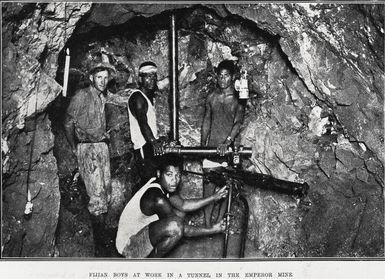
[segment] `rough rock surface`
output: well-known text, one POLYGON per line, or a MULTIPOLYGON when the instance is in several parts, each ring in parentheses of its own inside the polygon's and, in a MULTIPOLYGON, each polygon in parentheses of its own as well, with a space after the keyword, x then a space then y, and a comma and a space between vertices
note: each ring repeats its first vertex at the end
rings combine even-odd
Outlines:
POLYGON ((352 141, 364 142, 366 146, 376 154, 379 160, 384 161, 383 138, 383 118, 377 116, 382 114, 383 94, 383 51, 384 43, 382 39, 384 33, 383 24, 377 24, 383 13, 383 7, 347 5, 326 5, 299 4, 295 5, 287 5, 284 10, 281 5, 262 5, 254 6, 230 5, 226 7, 233 13, 239 14, 257 23, 259 27, 280 36, 280 46, 287 56, 298 75, 302 79, 310 93, 333 109, 336 118, 340 122, 352 141))
POLYGON ((34 129, 34 120, 30 120, 25 123, 28 128, 10 136, 10 154, 7 172, 3 172, 3 218, 2 223, 3 235, 3 255, 15 257, 44 257, 53 256, 56 226, 58 221, 60 195, 59 192, 56 159, 52 154, 52 150, 54 142, 49 120, 46 113, 38 115, 36 129, 34 129), (33 211, 32 216, 28 219, 24 219, 24 211, 27 200, 27 181, 28 173, 30 173, 28 187, 30 191, 33 204, 33 211), (33 149, 31 161, 30 160, 31 148, 33 149))
MULTIPOLYGON (((159 133, 165 136, 169 130, 169 84, 168 15, 171 9, 176 9, 178 17, 180 113, 179 124, 180 142, 186 146, 198 146, 206 96, 215 86, 214 68, 222 59, 234 59, 249 72, 250 96, 240 137, 242 145, 254 147, 253 157, 244 163, 244 169, 268 174, 281 179, 309 183, 311 207, 300 206, 292 198, 247 186, 243 189, 247 194, 250 210, 246 256, 252 257, 355 256, 383 256, 384 225, 383 190, 384 161, 383 138, 384 44, 383 5, 264 4, 258 5, 164 5, 96 4, 82 20, 70 39, 73 29, 68 32, 68 45, 71 50, 71 64, 78 76, 72 76, 71 89, 85 82, 89 57, 103 50, 119 72, 109 88, 119 97, 125 88, 136 87, 137 66, 145 60, 152 60, 159 65, 159 96, 156 101, 159 133)), ((8 140, 13 134, 14 126, 23 129, 24 118, 33 114, 34 89, 38 85, 45 90, 38 90, 45 98, 39 98, 38 111, 44 111, 61 90, 54 80, 56 67, 62 72, 63 63, 57 56, 64 46, 61 24, 49 21, 63 8, 60 4, 38 5, 8 4, 6 13, 17 15, 17 21, 8 24, 3 52, 4 65, 10 70, 4 75, 3 96, 3 139, 8 140), (19 25, 35 34, 35 40, 25 32, 12 35, 19 25), (45 28, 40 32, 36 22, 42 15, 45 28), (28 78, 23 80, 9 76, 15 72, 28 78), (37 46, 26 51, 25 46, 36 42, 37 46), (41 47, 40 42, 47 42, 47 48, 41 47), (56 28, 57 32, 45 33, 56 28)), ((112 138, 111 149, 117 163, 114 170, 127 163, 131 166, 128 126, 125 107, 110 106, 109 125, 112 138)), ((111 227, 116 227, 116 217, 137 183, 135 176, 127 169, 116 176, 116 209, 109 223, 111 227)), ((60 119, 54 119, 57 153, 59 174, 70 175, 74 164, 73 158, 58 155, 66 155, 67 145, 60 127, 60 119)), ((181 191, 185 197, 198 197, 202 194, 201 177, 185 176, 186 185, 181 191)), ((90 4, 68 4, 67 11, 71 9, 72 29, 81 16, 91 8, 90 4)), ((9 213, 2 231, 13 229, 18 233, 8 233, 9 237, 22 238, 23 224, 7 221, 15 214, 9 213)), ((9 150, 9 139, 3 147, 3 167, 11 162, 7 158, 23 148, 23 144, 9 150)), ((185 163, 185 169, 201 171, 200 161, 192 160, 185 163)), ((202 214, 197 213, 190 219, 198 224, 202 219, 202 214)), ((11 256, 16 249, 6 245, 3 249, 11 256)), ((15 172, 8 172, 7 181, 15 181, 15 172)), ((65 107, 65 101, 56 98, 59 107, 65 107)), ((73 217, 66 213, 67 221, 73 217)), ((21 243, 14 241, 14 248, 21 243)))
POLYGON ((67 39, 72 32, 76 23, 86 11, 90 8, 90 4, 68 4, 66 16, 64 3, 39 4, 8 3, 2 6, 2 48, 2 143, 3 189, 2 256, 38 257, 54 256, 55 232, 58 220, 60 198, 56 160, 52 152, 54 140, 49 119, 45 111, 49 103, 53 101, 61 91, 61 87, 55 80, 59 52, 63 48, 66 38, 64 34, 64 16, 67 20, 67 39), (27 198, 27 174, 30 167, 30 188, 34 206, 32 217, 28 220, 22 219, 27 198), (31 147, 34 151, 30 162, 31 147))

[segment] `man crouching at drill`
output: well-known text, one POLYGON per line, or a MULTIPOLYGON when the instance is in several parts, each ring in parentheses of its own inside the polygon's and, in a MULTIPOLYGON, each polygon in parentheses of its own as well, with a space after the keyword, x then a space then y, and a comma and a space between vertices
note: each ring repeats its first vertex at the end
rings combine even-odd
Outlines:
POLYGON ((157 177, 151 178, 132 198, 128 203, 122 213, 120 218, 116 241, 116 246, 119 253, 128 258, 158 258, 165 257, 176 245, 180 241, 182 237, 190 237, 210 235, 225 231, 225 224, 224 219, 208 228, 193 226, 185 224, 184 220, 186 213, 195 211, 224 198, 228 195, 226 186, 206 198, 184 199, 177 193, 181 178, 182 163, 180 158, 172 155, 164 155, 157 171, 157 177))

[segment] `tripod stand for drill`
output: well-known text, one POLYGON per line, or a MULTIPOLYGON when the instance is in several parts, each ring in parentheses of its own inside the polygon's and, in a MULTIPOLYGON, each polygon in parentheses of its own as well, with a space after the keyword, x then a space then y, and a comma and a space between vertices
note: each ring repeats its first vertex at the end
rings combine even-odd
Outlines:
MULTIPOLYGON (((238 147, 233 150, 229 149, 226 154, 229 158, 229 162, 232 167, 225 167, 219 168, 220 164, 214 168, 207 166, 206 169, 212 169, 204 173, 199 173, 185 170, 184 172, 202 176, 218 186, 229 185, 229 193, 227 203, 227 209, 225 214, 226 224, 225 234, 223 248, 223 258, 227 257, 228 251, 230 234, 231 210, 233 202, 236 200, 242 203, 245 210, 241 236, 241 245, 239 257, 244 257, 246 239, 248 224, 249 207, 246 199, 242 192, 243 184, 258 188, 277 192, 290 195, 294 197, 301 203, 312 205, 304 200, 307 195, 309 187, 307 183, 300 183, 278 179, 270 175, 248 172, 240 169, 241 163, 241 156, 251 156, 251 148, 238 147)), ((165 148, 165 153, 172 153, 180 155, 207 156, 217 156, 217 151, 215 148, 187 147, 174 146, 165 148)), ((203 163, 203 169, 205 164, 203 163)))
MULTIPOLYGON (((233 206, 235 203, 241 203, 243 210, 243 220, 241 220, 241 233, 240 248, 238 256, 240 258, 244 258, 245 247, 247 235, 248 224, 249 208, 248 203, 245 197, 241 191, 240 182, 235 180, 231 178, 225 177, 226 183, 228 187, 228 196, 226 200, 226 210, 224 215, 225 221, 225 228, 223 242, 222 258, 226 258, 228 255, 228 251, 229 247, 230 237, 232 233, 232 220, 234 215, 232 212, 233 206)), ((217 186, 223 186, 222 184, 217 186)))

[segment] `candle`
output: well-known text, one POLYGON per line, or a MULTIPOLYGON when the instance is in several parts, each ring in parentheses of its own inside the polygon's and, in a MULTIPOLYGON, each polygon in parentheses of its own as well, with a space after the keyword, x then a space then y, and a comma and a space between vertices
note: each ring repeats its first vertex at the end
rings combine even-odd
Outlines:
POLYGON ((68 81, 69 73, 70 59, 69 50, 67 47, 66 51, 66 55, 65 64, 64 72, 63 89, 63 96, 66 97, 68 81))

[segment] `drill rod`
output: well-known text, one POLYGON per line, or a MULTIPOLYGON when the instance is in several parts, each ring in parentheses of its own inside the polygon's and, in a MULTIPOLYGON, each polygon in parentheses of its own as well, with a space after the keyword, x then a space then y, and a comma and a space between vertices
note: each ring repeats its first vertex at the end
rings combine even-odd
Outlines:
POLYGON ((227 253, 229 240, 230 230, 230 223, 231 207, 233 191, 233 182, 231 182, 229 186, 229 190, 227 202, 227 207, 225 215, 226 223, 225 235, 224 239, 223 252, 223 256, 221 257, 225 258, 227 257, 227 253))
MULTIPOLYGON (((217 148, 215 147, 181 147, 177 146, 177 147, 166 146, 164 149, 165 154, 169 153, 181 155, 197 155, 214 156, 218 156, 217 148)), ((248 156, 252 155, 252 150, 250 147, 246 147, 238 151, 239 154, 244 156, 248 156)), ((234 153, 232 149, 228 149, 224 155, 228 155, 234 153)))

